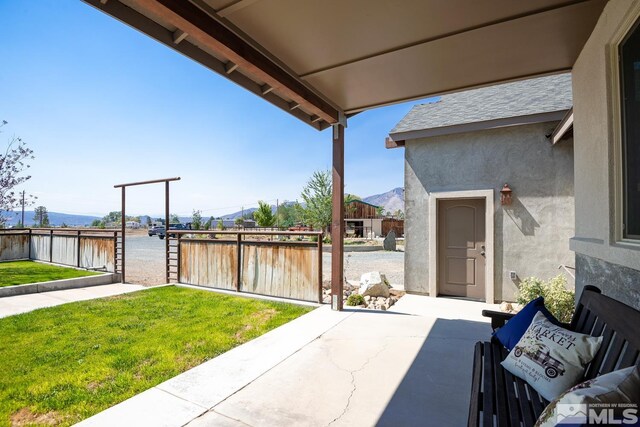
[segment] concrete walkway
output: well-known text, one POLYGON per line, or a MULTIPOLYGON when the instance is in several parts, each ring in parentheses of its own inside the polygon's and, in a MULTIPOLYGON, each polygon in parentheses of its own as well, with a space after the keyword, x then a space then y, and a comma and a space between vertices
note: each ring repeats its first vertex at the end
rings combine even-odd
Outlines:
POLYGON ((82 426, 134 425, 139 426, 305 426, 379 426, 466 425, 469 398, 473 344, 490 336, 490 325, 480 315, 481 309, 497 307, 468 301, 407 295, 390 312, 359 310, 332 312, 327 305, 316 310, 82 422, 82 426))
POLYGON ((0 318, 27 312, 42 308, 49 307, 76 301, 80 301, 110 296, 141 290, 146 288, 144 286, 129 284, 110 284, 71 289, 7 297, 0 298, 0 318))

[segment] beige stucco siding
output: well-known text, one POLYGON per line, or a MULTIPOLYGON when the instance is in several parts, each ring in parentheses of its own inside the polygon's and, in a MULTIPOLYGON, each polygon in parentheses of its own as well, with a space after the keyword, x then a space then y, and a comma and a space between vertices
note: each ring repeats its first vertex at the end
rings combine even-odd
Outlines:
POLYGON ((509 278, 509 271, 515 271, 519 278, 534 276, 549 278, 561 273, 558 267, 561 263, 574 267, 573 253, 569 250, 569 238, 574 234, 573 144, 570 138, 553 147, 546 137, 554 128, 557 122, 518 126, 406 141, 405 151, 405 204, 406 208, 405 229, 406 242, 405 265, 405 287, 410 292, 428 293, 429 284, 428 257, 436 255, 430 254, 428 244, 429 198, 433 192, 443 192, 493 189, 495 205, 494 223, 495 231, 494 295, 497 300, 513 300, 518 284, 509 278), (514 192, 513 204, 508 207, 500 206, 499 191, 504 183, 509 183, 514 192))
POLYGON ((616 187, 619 171, 620 124, 618 110, 619 102, 617 84, 617 44, 626 31, 640 16, 640 2, 631 0, 615 0, 608 3, 590 37, 576 61, 573 71, 575 160, 576 227, 571 246, 579 259, 576 283, 578 289, 588 283, 601 286, 604 292, 640 308, 640 243, 621 243, 616 227, 620 211, 616 187))

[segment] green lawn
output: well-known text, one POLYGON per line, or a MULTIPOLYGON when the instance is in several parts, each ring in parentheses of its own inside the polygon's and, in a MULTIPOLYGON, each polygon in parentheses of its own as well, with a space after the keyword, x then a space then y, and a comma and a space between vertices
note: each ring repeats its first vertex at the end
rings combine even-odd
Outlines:
POLYGON ((67 304, 0 319, 0 426, 57 424, 70 425, 105 409, 308 312, 310 308, 288 304, 223 295, 210 292, 171 286, 151 289, 109 298, 67 304))
POLYGON ((39 263, 32 261, 13 261, 9 262, 4 262, 0 263, 0 287, 24 284, 43 282, 54 280, 67 279, 95 275, 99 273, 39 263))

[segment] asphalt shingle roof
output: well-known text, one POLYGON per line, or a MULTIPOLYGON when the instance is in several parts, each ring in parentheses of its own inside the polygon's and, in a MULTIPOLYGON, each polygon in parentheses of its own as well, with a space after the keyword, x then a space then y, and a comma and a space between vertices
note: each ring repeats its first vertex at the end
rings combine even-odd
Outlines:
POLYGON ((442 96, 440 100, 432 103, 416 105, 393 129, 389 134, 453 126, 479 122, 551 112, 569 110, 572 106, 571 73, 566 73, 476 89, 442 96))

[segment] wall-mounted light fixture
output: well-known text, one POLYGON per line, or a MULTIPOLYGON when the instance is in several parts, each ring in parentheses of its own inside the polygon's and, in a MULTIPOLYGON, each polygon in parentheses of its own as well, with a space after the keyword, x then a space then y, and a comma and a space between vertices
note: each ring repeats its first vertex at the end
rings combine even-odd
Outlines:
POLYGON ((512 191, 506 182, 503 187, 500 191, 501 195, 500 198, 501 205, 511 205, 512 201, 512 191))

